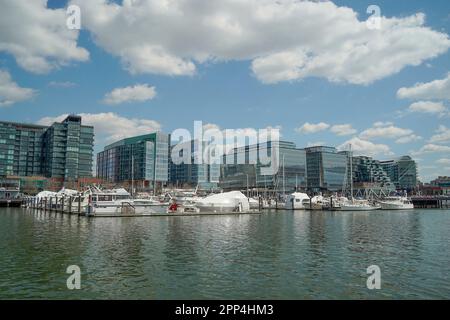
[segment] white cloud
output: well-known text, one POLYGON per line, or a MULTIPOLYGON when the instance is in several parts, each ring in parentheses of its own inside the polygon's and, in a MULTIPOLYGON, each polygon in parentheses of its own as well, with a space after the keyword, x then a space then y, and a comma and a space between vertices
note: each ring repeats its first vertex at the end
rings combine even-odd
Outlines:
POLYGON ((438 159, 436 162, 436 163, 444 165, 450 165, 450 158, 441 158, 443 159, 438 159))
POLYGON ((423 101, 419 101, 413 103, 409 106, 408 111, 413 112, 424 113, 437 114, 440 116, 444 116, 449 113, 447 109, 442 102, 423 101))
POLYGON ((125 68, 134 73, 150 73, 172 75, 191 75, 195 73, 198 64, 234 60, 251 60, 251 70, 259 80, 266 83, 295 80, 310 77, 322 77, 332 81, 348 82, 356 84, 368 84, 396 73, 408 66, 416 66, 447 51, 450 46, 448 35, 425 26, 425 16, 421 13, 408 17, 394 18, 381 17, 381 30, 369 30, 365 21, 359 21, 357 12, 347 7, 340 7, 330 1, 258 0, 239 1, 229 0, 207 2, 192 0, 155 1, 151 0, 114 2, 101 0, 74 0, 70 2, 81 6, 83 14, 82 26, 91 32, 96 43, 110 53, 120 58, 125 68))
POLYGON ((413 142, 418 141, 424 139, 420 136, 418 136, 414 134, 410 134, 412 135, 409 135, 401 137, 395 141, 396 143, 400 144, 404 144, 413 142))
POLYGON ((10 75, 7 71, 0 70, 0 107, 7 106, 11 105, 15 103, 31 99, 36 93, 36 90, 33 89, 20 87, 18 84, 13 81, 10 75))
POLYGON ((349 150, 351 144, 351 149, 355 155, 367 155, 371 156, 384 155, 393 155, 393 153, 387 145, 383 144, 376 144, 372 142, 358 138, 359 137, 353 137, 353 138, 345 142, 337 147, 338 150, 349 150))
POLYGON ((137 85, 121 88, 117 88, 106 94, 103 100, 104 103, 110 105, 115 105, 128 102, 142 102, 147 101, 152 99, 156 96, 156 92, 155 87, 151 86, 147 84, 137 84, 137 85))
POLYGON ((65 9, 47 9, 47 1, 42 0, 38 1, 16 0, 14 1, 1 1, 0 20, 0 52, 5 52, 13 55, 18 65, 30 72, 39 73, 46 73, 53 69, 68 64, 73 61, 86 61, 89 57, 89 53, 83 48, 77 46, 78 30, 69 30, 66 25, 66 14, 65 9))
POLYGON ((450 100, 450 73, 448 73, 446 78, 440 80, 436 80, 426 83, 418 83, 411 87, 406 87, 400 88, 397 92, 397 97, 402 98, 406 98, 418 100, 419 99, 442 100, 450 100))
POLYGON ((295 129, 297 132, 306 134, 315 133, 328 129, 330 126, 329 124, 322 122, 316 124, 312 124, 308 122, 306 122, 300 127, 295 129))
MULTIPOLYGON (((99 151, 106 144, 108 144, 124 138, 160 131, 162 127, 160 123, 154 120, 122 117, 115 113, 109 112, 105 113, 83 113, 79 114, 82 118, 82 124, 94 126, 95 139, 96 149, 99 151)), ((68 114, 64 114, 54 117, 45 117, 39 120, 38 123, 44 125, 49 125, 53 123, 62 121, 68 114)))
POLYGON ((343 124, 339 125, 333 125, 330 129, 330 131, 338 135, 339 136, 351 135, 356 133, 357 131, 356 129, 352 128, 351 124, 343 124))
POLYGON ((391 122, 376 122, 372 127, 365 130, 360 133, 360 138, 369 140, 376 138, 383 138, 394 139, 412 135, 413 131, 409 129, 405 129, 394 126, 391 122))
POLYGON ((322 141, 319 141, 315 142, 309 142, 307 143, 307 147, 323 146, 326 146, 326 143, 322 141))
POLYGON ((48 85, 49 87, 58 88, 69 88, 77 86, 77 84, 73 82, 69 81, 50 81, 48 85))
POLYGON ((438 129, 436 130, 436 134, 432 136, 429 140, 429 142, 434 143, 441 143, 450 142, 450 128, 445 127, 444 125, 440 125, 438 129))
POLYGON ((450 151, 450 146, 446 146, 433 144, 426 144, 417 151, 414 151, 410 153, 413 155, 419 155, 429 153, 449 153, 450 151))

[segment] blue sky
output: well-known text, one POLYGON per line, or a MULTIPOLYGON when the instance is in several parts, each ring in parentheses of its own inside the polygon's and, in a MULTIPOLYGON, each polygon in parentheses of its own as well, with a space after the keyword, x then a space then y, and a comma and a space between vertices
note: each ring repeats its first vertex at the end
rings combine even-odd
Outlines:
MULTIPOLYGON (((13 26, 4 21, 0 33, 0 70, 3 74, 3 83, 0 76, 0 120, 48 123, 68 113, 89 114, 88 121, 96 126, 96 152, 113 139, 154 129, 160 129, 168 133, 177 128, 192 129, 194 119, 226 128, 260 128, 280 126, 283 139, 293 141, 300 147, 318 143, 336 146, 351 142, 360 153, 370 154, 379 159, 393 158, 410 153, 419 161, 421 178, 427 181, 438 175, 450 175, 450 99, 445 80, 450 72, 450 41, 446 35, 450 34, 450 2, 445 0, 424 1, 410 0, 384 1, 334 1, 334 6, 318 8, 319 17, 332 17, 323 27, 319 22, 307 31, 301 23, 308 22, 309 14, 298 13, 299 26, 287 21, 285 29, 271 33, 272 28, 257 36, 255 48, 246 45, 254 40, 240 41, 239 36, 258 33, 257 28, 247 34, 246 28, 253 28, 244 18, 234 17, 224 3, 221 8, 213 8, 212 22, 235 21, 226 25, 229 36, 212 35, 197 24, 170 25, 171 21, 158 23, 158 11, 150 6, 128 11, 124 16, 133 16, 142 29, 134 30, 131 22, 128 30, 112 24, 108 29, 101 26, 99 16, 110 14, 111 5, 98 0, 89 2, 80 0, 71 2, 81 7, 82 31, 64 30, 53 37, 63 37, 52 42, 52 33, 33 36, 35 30, 46 30, 41 21, 28 20, 26 2, 7 6, 0 15, 17 16, 22 26, 13 26), (382 38, 399 31, 399 38, 389 39, 392 43, 375 55, 366 54, 352 62, 347 56, 342 68, 333 69, 340 64, 339 55, 346 52, 340 47, 347 39, 352 47, 356 38, 377 44, 364 29, 354 33, 353 27, 335 35, 329 33, 348 26, 335 19, 341 19, 356 24, 369 18, 366 9, 371 4, 378 5, 384 18, 404 21, 420 12, 424 14, 424 23, 410 27, 408 23, 395 27, 381 20, 382 38), (146 43, 163 48, 164 52, 184 60, 186 65, 158 56, 149 60, 145 50, 146 43), (322 68, 302 65, 302 51, 310 58, 325 52, 325 59, 336 59, 322 68), (132 89, 115 91, 116 96, 125 94, 118 103, 105 103, 105 96, 114 90, 128 87, 132 89), (332 18, 342 6, 356 13, 357 17, 332 18), (164 37, 144 32, 146 28, 159 28, 164 37), (88 52, 88 58, 81 52, 71 53, 69 43, 88 52), (40 66, 41 60, 23 60, 29 56, 43 58, 51 67, 40 66), (433 83, 417 93, 413 87, 417 83, 433 83), (270 52, 270 43, 284 37, 288 40, 274 46, 274 52, 270 52), (13 94, 11 82, 21 89, 33 89, 13 94), (143 98, 135 89, 137 85, 145 85, 143 98), (396 93, 400 88, 411 88, 403 97, 396 93), (228 20, 221 20, 220 10, 226 10, 228 20), (288 36, 290 25, 299 38, 288 36), (424 103, 406 111, 413 104, 419 101, 424 103), (13 49, 21 45, 27 53, 13 49), (145 19, 157 22, 147 26, 145 19), (330 43, 319 42, 331 36, 330 43), (344 132, 335 125, 346 125, 344 132), (66 40, 66 49, 58 44, 66 40), (156 95, 146 91, 150 86, 156 95), (97 125, 104 118, 107 124, 97 125), (391 57, 394 62, 384 65, 391 57), (340 36, 343 42, 335 41, 340 36)), ((57 12, 53 23, 60 27, 65 24, 65 0, 36 3, 35 12, 44 16, 50 12, 57 12)), ((258 4, 248 10, 259 11, 258 4)), ((285 23, 278 17, 277 26, 285 23)), ((119 9, 123 9, 121 1, 117 1, 119 9)), ((282 11, 295 10, 291 6, 282 11)), ((191 1, 197 7, 200 1, 191 1)))

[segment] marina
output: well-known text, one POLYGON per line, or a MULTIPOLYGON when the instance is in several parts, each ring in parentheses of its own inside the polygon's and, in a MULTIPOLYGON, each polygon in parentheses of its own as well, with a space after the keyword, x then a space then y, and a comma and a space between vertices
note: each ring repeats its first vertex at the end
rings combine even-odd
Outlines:
POLYGON ((264 210, 261 214, 246 214, 195 216, 160 216, 149 219, 111 218, 87 219, 82 216, 22 208, 0 208, 0 251, 0 296, 5 299, 264 299, 446 299, 450 294, 450 286, 448 281, 450 213, 448 209, 379 210, 368 212, 356 212, 264 210), (377 264, 382 271, 382 290, 370 290, 366 288, 367 266, 377 264), (66 267, 75 264, 81 268, 81 290, 66 290, 66 267))

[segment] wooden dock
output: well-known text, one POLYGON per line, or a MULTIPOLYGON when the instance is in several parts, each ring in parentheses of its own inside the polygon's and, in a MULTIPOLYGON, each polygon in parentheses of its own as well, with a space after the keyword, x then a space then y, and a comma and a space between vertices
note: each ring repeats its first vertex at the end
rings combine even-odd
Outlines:
POLYGON ((450 196, 414 196, 410 198, 414 205, 414 208, 430 208, 449 209, 450 207, 450 196))

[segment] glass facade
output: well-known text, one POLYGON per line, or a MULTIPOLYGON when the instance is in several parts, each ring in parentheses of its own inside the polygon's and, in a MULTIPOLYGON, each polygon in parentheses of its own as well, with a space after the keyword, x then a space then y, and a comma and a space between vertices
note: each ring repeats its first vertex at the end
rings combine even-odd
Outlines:
POLYGON ((307 171, 307 185, 309 189, 316 192, 325 190, 332 191, 338 191, 346 189, 347 179, 347 174, 348 156, 344 153, 338 153, 334 147, 316 146, 318 147, 313 147, 305 148, 306 153, 307 171))
POLYGON ((289 192, 306 187, 306 154, 304 150, 296 148, 295 143, 284 141, 278 141, 252 145, 233 149, 231 152, 223 157, 223 163, 221 171, 220 186, 226 190, 240 189, 253 188, 261 188, 289 192), (273 165, 275 169, 272 175, 264 170, 273 165), (266 164, 261 158, 271 158, 274 163, 266 164), (274 156, 278 153, 278 157, 274 156))
POLYGON ((396 189, 401 190, 411 190, 415 188, 417 184, 417 166, 415 161, 411 157, 407 156, 404 156, 396 160, 381 161, 380 162, 384 170, 395 185, 396 189))
POLYGON ((394 185, 381 164, 379 160, 376 160, 370 157, 364 156, 357 156, 352 158, 353 160, 352 166, 353 168, 353 180, 354 184, 369 183, 373 185, 381 188, 387 191, 391 191, 395 189, 394 185))
POLYGON ((81 125, 81 116, 70 115, 62 123, 54 123, 50 127, 6 122, 0 122, 0 175, 35 176, 41 176, 61 178, 65 180, 74 180, 84 177, 92 177, 92 164, 94 131, 93 127, 81 125))
POLYGON ((169 159, 169 135, 157 132, 150 134, 128 138, 116 142, 105 147, 104 150, 97 155, 97 176, 111 182, 121 182, 134 180, 138 180, 164 183, 168 181, 169 159))
POLYGON ((220 176, 220 163, 210 163, 203 161, 203 154, 208 146, 206 142, 202 142, 202 153, 198 149, 198 142, 191 140, 191 141, 180 143, 172 147, 171 150, 177 148, 180 158, 188 157, 189 155, 183 155, 184 151, 190 154, 190 163, 185 163, 175 164, 171 158, 170 169, 170 182, 176 186, 182 186, 185 184, 192 186, 198 186, 202 188, 215 188, 218 184, 220 176), (197 162, 201 162, 195 159, 202 159, 201 163, 194 163, 197 162))

